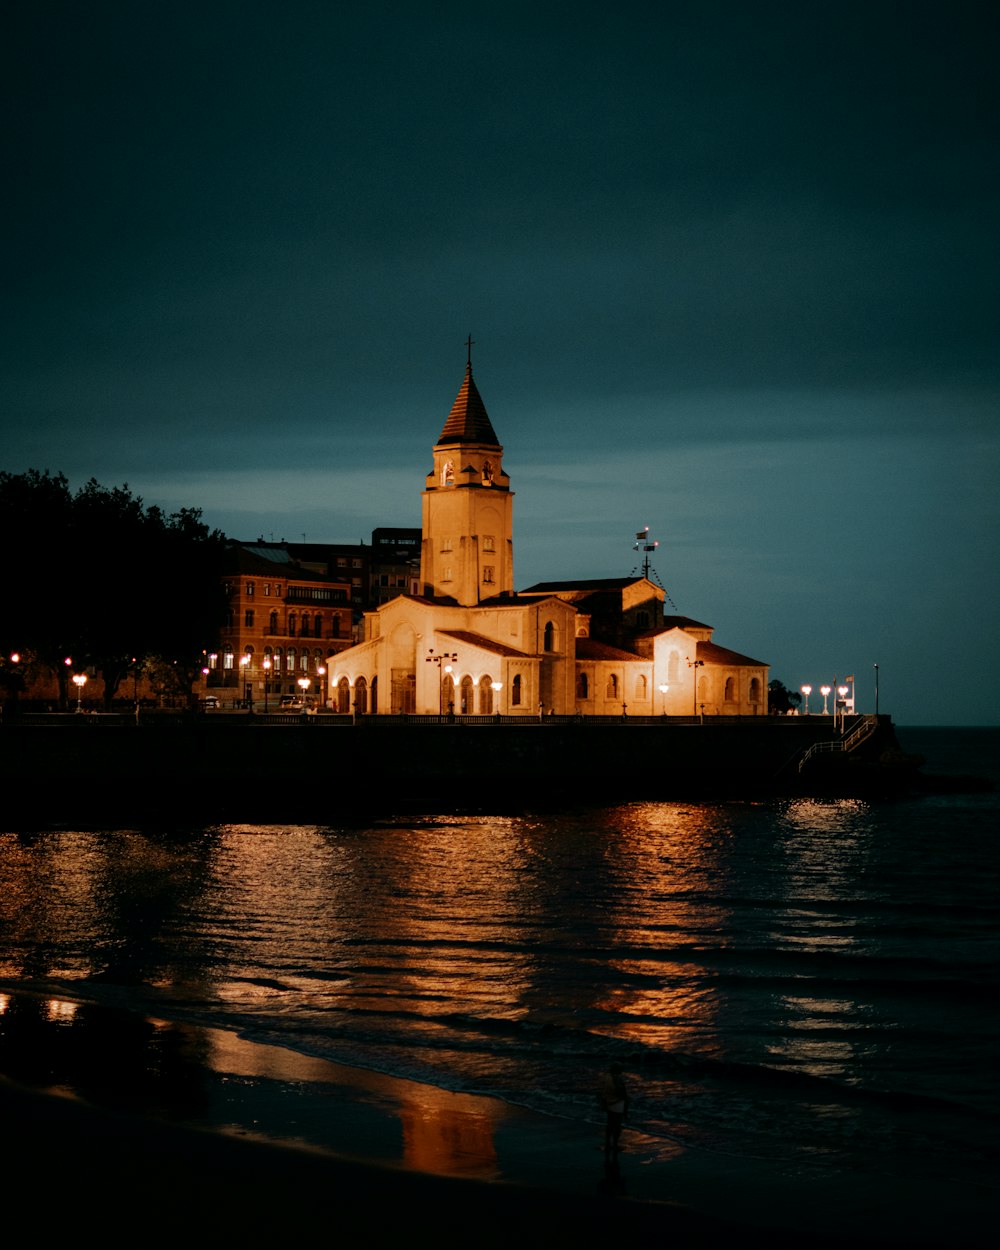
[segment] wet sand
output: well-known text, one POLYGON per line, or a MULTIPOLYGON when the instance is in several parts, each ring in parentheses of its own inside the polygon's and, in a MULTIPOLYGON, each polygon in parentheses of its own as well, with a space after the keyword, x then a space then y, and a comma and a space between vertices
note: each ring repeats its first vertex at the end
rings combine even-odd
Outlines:
POLYGON ((0 1028, 0 1111, 8 1150, 8 1194, 35 1195, 30 1207, 50 1235, 75 1235, 87 1224, 107 1245, 224 1239, 248 1247, 357 1236, 366 1246, 397 1246, 407 1241, 444 1247, 585 1247, 613 1239, 648 1247, 786 1247, 879 1246, 987 1245, 959 1209, 943 1217, 950 1239, 939 1241, 915 1204, 912 1228, 887 1223, 876 1193, 863 1186, 824 1195, 790 1183, 772 1221, 747 1217, 760 1184, 776 1185, 771 1165, 730 1167, 686 1154, 665 1165, 644 1152, 641 1139, 627 1130, 619 1172, 606 1170, 599 1127, 513 1108, 497 1099, 453 1093, 249 1041, 231 1033, 82 1005, 17 994, 5 998, 0 1028), (824 1223, 821 1206, 848 1208, 849 1235, 824 1223))

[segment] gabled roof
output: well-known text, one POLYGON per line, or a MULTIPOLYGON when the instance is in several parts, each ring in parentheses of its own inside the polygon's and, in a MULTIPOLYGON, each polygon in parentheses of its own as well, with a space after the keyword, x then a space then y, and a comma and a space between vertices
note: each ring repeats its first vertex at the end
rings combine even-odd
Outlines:
POLYGON ((711 642, 698 642, 696 649, 697 658, 713 664, 723 665, 768 667, 766 663, 741 654, 711 642))
POLYGON ((576 659, 580 660, 633 662, 642 658, 635 654, 588 637, 577 637, 576 642, 576 659))
POLYGON ((463 630, 437 630, 436 633, 442 636, 454 639, 501 656, 519 658, 526 658, 526 653, 473 631, 463 630))
POLYGON ((476 443, 499 447, 499 442, 472 376, 471 362, 467 366, 464 380, 436 445, 459 443, 476 443))
POLYGON ((603 579, 585 579, 569 581, 553 581, 538 583, 518 593, 524 594, 557 594, 561 591, 583 591, 588 592, 624 589, 629 586, 647 579, 641 576, 631 576, 627 577, 603 579))
POLYGON ((685 616, 677 615, 665 615, 663 619, 664 623, 664 629, 671 629, 675 628, 686 629, 692 626, 702 629, 712 629, 713 627, 685 616))

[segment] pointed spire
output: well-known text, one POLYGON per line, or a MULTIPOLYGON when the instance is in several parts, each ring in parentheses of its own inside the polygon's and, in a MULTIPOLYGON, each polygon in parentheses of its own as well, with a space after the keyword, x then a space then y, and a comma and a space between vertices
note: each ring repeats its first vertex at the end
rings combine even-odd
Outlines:
POLYGON ((477 443, 500 447, 498 439, 472 376, 471 355, 471 345, 470 341, 470 358, 467 364, 464 380, 436 445, 455 443, 477 443))

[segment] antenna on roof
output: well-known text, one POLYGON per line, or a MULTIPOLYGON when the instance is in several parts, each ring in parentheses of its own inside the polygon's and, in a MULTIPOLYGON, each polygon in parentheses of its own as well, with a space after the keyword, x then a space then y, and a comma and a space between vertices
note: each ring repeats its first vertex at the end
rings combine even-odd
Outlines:
MULTIPOLYGON (((677 608, 657 572, 652 567, 649 554, 658 550, 659 542, 650 538, 649 533, 649 526, 645 526, 643 530, 635 533, 635 539, 633 543, 633 550, 643 552, 643 560, 640 567, 643 577, 656 582, 664 591, 665 597, 670 603, 676 614, 677 608)), ((631 573, 634 575, 640 570, 634 567, 631 573)))

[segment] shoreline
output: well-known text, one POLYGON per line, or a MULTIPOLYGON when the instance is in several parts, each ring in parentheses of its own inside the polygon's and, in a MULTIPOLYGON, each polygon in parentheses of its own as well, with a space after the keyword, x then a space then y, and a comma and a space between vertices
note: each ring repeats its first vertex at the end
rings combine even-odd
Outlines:
POLYGON ((396 1245, 422 1227, 441 1246, 587 1245, 604 1236, 624 1236, 681 1250, 737 1243, 751 1247, 868 1245, 922 1247, 944 1244, 973 1247, 990 1245, 993 1222, 985 1206, 966 1223, 958 1192, 950 1212, 921 1210, 919 1181, 914 1181, 912 1221, 899 1219, 899 1197, 882 1211, 878 1189, 858 1178, 776 1177, 777 1165, 683 1151, 665 1161, 644 1148, 641 1135, 626 1127, 619 1178, 604 1171, 601 1127, 515 1108, 494 1097, 456 1093, 314 1057, 218 1029, 166 1021, 83 1002, 76 1003, 13 987, 0 1001, 0 1113, 18 1150, 8 1172, 16 1190, 42 1187, 83 1206, 105 1201, 132 1221, 153 1222, 165 1243, 211 1221, 246 1245, 354 1231, 370 1245, 396 1245))

